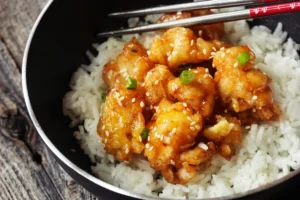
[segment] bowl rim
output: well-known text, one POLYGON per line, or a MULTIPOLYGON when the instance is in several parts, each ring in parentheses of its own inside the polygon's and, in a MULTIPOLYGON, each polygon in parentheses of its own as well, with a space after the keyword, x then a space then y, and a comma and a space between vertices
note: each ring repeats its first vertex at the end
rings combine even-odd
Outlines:
MULTIPOLYGON (((29 96, 27 84, 27 62, 30 49, 31 43, 34 37, 36 29, 37 29, 41 20, 46 13, 49 8, 55 0, 49 0, 44 7, 40 13, 33 26, 28 37, 23 57, 22 72, 22 88, 26 106, 30 117, 35 127, 43 141, 46 145, 59 160, 71 169, 91 182, 99 186, 107 189, 113 192, 124 195, 128 197, 140 199, 151 200, 157 199, 157 197, 153 197, 128 191, 107 183, 83 170, 76 165, 72 162, 60 152, 50 140, 45 133, 41 127, 36 117, 32 108, 29 96)), ((248 196, 271 188, 290 179, 296 175, 300 174, 300 168, 272 182, 266 184, 254 189, 249 190, 245 192, 238 193, 226 196, 210 198, 204 198, 210 200, 218 200, 235 199, 248 196)), ((169 198, 158 198, 164 200, 169 200, 169 198)))

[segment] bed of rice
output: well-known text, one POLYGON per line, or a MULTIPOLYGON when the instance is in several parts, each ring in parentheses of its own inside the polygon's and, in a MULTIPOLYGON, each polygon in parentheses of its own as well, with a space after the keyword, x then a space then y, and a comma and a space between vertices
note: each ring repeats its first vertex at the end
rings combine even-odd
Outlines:
MULTIPOLYGON (((81 66, 73 75, 70 85, 71 91, 66 94, 63 100, 63 113, 72 119, 71 126, 78 126, 78 130, 73 134, 79 141, 82 148, 94 164, 91 169, 100 179, 124 189, 148 195, 173 198, 185 198, 187 194, 192 198, 217 197, 243 192, 260 186, 277 179, 300 167, 300 120, 299 116, 300 110, 300 63, 297 51, 300 47, 291 39, 287 37, 287 33, 282 31, 283 27, 280 22, 274 32, 263 26, 257 26, 250 30, 246 21, 225 23, 226 40, 234 44, 247 44, 256 53, 257 59, 256 66, 268 74, 272 79, 270 85, 273 91, 273 95, 283 112, 280 122, 272 122, 260 125, 253 124, 249 130, 244 130, 242 147, 232 159, 228 161, 217 155, 212 162, 212 166, 206 170, 204 174, 199 174, 186 186, 169 184, 151 168, 148 162, 138 157, 130 164, 115 162, 114 158, 106 153, 100 138, 97 134, 96 128, 100 115, 101 93, 107 89, 101 78, 101 74, 104 64, 121 52, 124 45, 132 36, 124 36, 120 39, 110 38, 102 44, 93 46, 99 51, 99 55, 95 58, 88 53, 92 63, 88 66, 81 66)), ((158 33, 153 32, 135 36, 148 49, 154 37, 161 37, 158 33)), ((129 23, 133 26, 139 22, 135 19, 131 19, 129 23)), ((153 20, 153 17, 149 17, 145 20, 153 20)))

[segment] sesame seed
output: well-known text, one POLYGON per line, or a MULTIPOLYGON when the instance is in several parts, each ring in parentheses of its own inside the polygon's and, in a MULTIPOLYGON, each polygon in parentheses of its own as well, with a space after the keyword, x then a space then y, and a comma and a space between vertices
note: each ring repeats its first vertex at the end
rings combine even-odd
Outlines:
POLYGON ((193 46, 194 42, 194 40, 191 40, 190 45, 193 46))
POLYGON ((223 52, 221 55, 222 58, 225 57, 225 53, 223 52))
POLYGON ((216 51, 216 48, 214 47, 211 48, 215 51, 216 51))
POLYGON ((198 125, 197 125, 194 127, 198 130, 200 130, 202 128, 198 125))
POLYGON ((254 108, 253 107, 252 112, 256 112, 256 108, 254 108))
POLYGON ((150 51, 148 49, 147 54, 150 55, 150 51))
POLYGON ((182 104, 184 105, 182 106, 187 107, 187 104, 185 103, 182 104))
POLYGON ((226 113, 229 111, 226 109, 223 111, 226 113))
POLYGON ((224 51, 226 49, 223 47, 219 49, 222 51, 224 51))
POLYGON ((170 61, 171 60, 171 56, 169 56, 167 60, 170 61))
POLYGON ((216 65, 212 64, 212 67, 215 68, 215 66, 216 65))
POLYGON ((186 110, 183 110, 183 113, 186 114, 186 110))
POLYGON ((190 121, 192 121, 191 117, 188 116, 187 119, 190 121))
POLYGON ((173 128, 171 132, 173 135, 176 131, 176 128, 173 128))
POLYGON ((103 131, 105 129, 105 125, 103 125, 102 128, 103 131))
POLYGON ((170 144, 170 137, 164 137, 164 143, 169 144, 170 144))
POLYGON ((142 138, 143 137, 139 136, 139 141, 142 142, 142 138))
POLYGON ((201 148, 206 151, 207 149, 208 151, 208 146, 205 144, 201 142, 201 143, 198 144, 198 147, 201 148))
POLYGON ((134 98, 132 98, 131 102, 134 103, 136 99, 134 98))
POLYGON ((148 143, 144 146, 147 148, 149 148, 149 143, 148 143))
POLYGON ((256 100, 258 97, 256 95, 251 98, 254 100, 256 100))
POLYGON ((109 132, 107 131, 105 131, 106 136, 108 137, 109 136, 109 132))
POLYGON ((128 73, 124 73, 123 76, 126 77, 128 76, 128 73))
POLYGON ((153 83, 156 85, 158 85, 159 81, 160 80, 157 80, 153 83))
POLYGON ((170 43, 170 46, 173 47, 174 47, 174 44, 170 43))
POLYGON ((196 122, 194 121, 192 122, 191 122, 190 126, 192 126, 196 124, 196 122))
POLYGON ((134 68, 134 70, 132 71, 137 72, 138 70, 138 68, 134 68))
POLYGON ((120 97, 119 101, 120 100, 121 101, 125 99, 125 97, 124 96, 120 97))
POLYGON ((211 52, 211 56, 214 56, 216 53, 215 52, 211 52))
POLYGON ((160 138, 161 141, 165 140, 164 139, 164 135, 161 135, 160 138))
POLYGON ((202 77, 207 78, 210 76, 207 74, 206 74, 202 77))
POLYGON ((248 129, 252 128, 249 126, 244 127, 247 129, 248 129))
POLYGON ((150 136, 149 137, 148 135, 147 140, 150 141, 150 136))
POLYGON ((205 71, 207 73, 210 71, 206 68, 205 71))
POLYGON ((143 84, 140 86, 144 87, 145 85, 145 83, 141 83, 143 84))
POLYGON ((107 139, 105 139, 104 142, 105 145, 107 143, 107 139))
POLYGON ((182 13, 183 12, 179 11, 178 10, 177 15, 181 15, 182 13))
POLYGON ((230 53, 231 50, 229 49, 225 51, 227 52, 225 53, 230 53))
POLYGON ((167 52, 166 55, 169 56, 171 55, 171 52, 167 52))
POLYGON ((126 70, 128 69, 124 68, 119 71, 122 73, 128 71, 126 70))
POLYGON ((195 131, 195 127, 190 126, 190 130, 195 131))
POLYGON ((142 107, 142 109, 145 105, 143 101, 140 102, 140 107, 142 107))
POLYGON ((234 65, 235 68, 238 67, 238 63, 237 61, 234 65))
POLYGON ((203 54, 206 55, 207 54, 207 50, 205 49, 203 49, 203 54))
POLYGON ((172 160, 170 160, 170 163, 173 165, 175 165, 175 162, 172 160))
POLYGON ((149 151, 152 151, 154 147, 152 145, 149 149, 149 151))
POLYGON ((150 96, 149 92, 146 92, 146 95, 147 97, 150 96))
POLYGON ((126 154, 130 153, 129 152, 128 146, 125 151, 126 154))

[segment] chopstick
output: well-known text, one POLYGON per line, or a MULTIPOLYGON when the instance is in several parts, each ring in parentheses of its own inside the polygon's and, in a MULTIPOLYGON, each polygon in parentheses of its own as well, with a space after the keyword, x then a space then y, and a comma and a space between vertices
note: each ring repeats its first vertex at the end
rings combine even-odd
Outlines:
MULTIPOLYGON (((300 11, 300 0, 292 3, 285 3, 267 6, 264 6, 253 8, 237 11, 224 13, 214 14, 209 15, 190 18, 183 19, 175 21, 171 21, 167 22, 148 25, 121 30, 117 30, 99 33, 97 37, 118 36, 120 35, 131 34, 160 30, 169 28, 178 27, 187 27, 195 25, 204 25, 216 23, 226 22, 252 18, 257 18, 287 13, 298 12, 300 11)), ((271 1, 273 0, 268 0, 271 1)))
POLYGON ((117 12, 108 14, 108 16, 113 17, 132 17, 146 15, 164 13, 176 12, 180 11, 193 10, 204 9, 221 8, 237 6, 257 5, 258 4, 275 2, 284 1, 288 1, 286 0, 211 0, 205 1, 195 2, 180 4, 150 8, 145 9, 128 11, 122 12, 117 12))

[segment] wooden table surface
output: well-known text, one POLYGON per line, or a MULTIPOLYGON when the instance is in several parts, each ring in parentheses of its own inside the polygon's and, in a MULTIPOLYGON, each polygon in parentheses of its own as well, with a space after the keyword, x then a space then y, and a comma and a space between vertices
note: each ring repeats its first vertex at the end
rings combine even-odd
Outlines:
POLYGON ((36 132, 27 112, 22 94, 21 81, 21 75, 22 59, 26 42, 32 27, 41 10, 48 0, 0 0, 0 200, 56 200, 97 199, 95 197, 80 186, 64 172, 47 149, 36 132))

